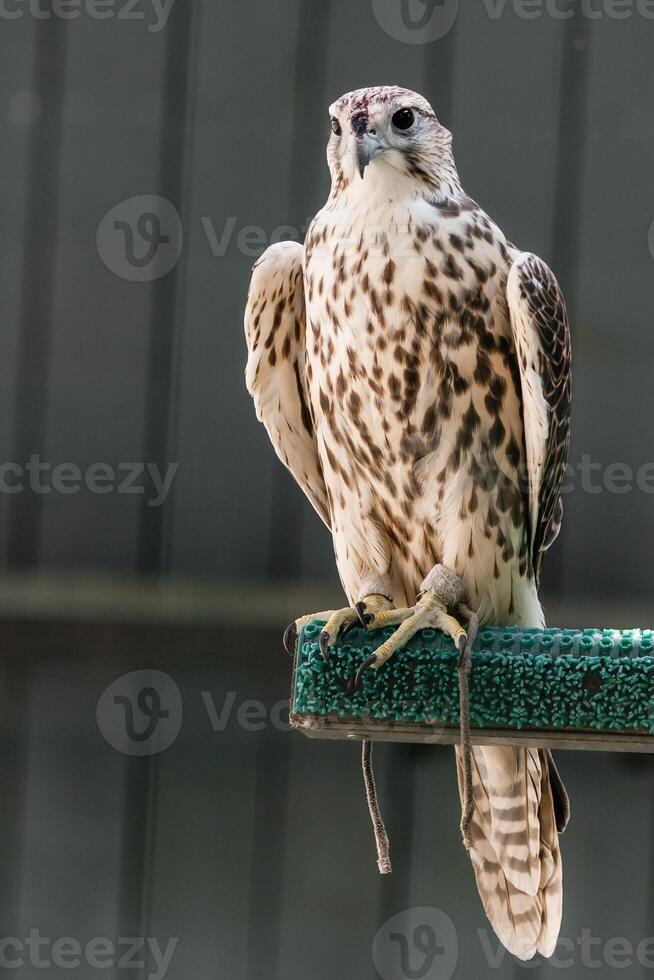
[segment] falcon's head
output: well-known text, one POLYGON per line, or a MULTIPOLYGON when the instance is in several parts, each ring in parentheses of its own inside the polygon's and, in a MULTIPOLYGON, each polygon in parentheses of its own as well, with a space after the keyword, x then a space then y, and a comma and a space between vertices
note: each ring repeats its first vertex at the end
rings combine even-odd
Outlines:
POLYGON ((344 95, 331 105, 329 110, 332 133, 327 148, 328 163, 336 190, 346 188, 355 179, 369 181, 401 175, 419 181, 433 189, 446 189, 459 184, 451 149, 452 135, 438 121, 429 103, 419 94, 395 85, 360 89, 344 95))

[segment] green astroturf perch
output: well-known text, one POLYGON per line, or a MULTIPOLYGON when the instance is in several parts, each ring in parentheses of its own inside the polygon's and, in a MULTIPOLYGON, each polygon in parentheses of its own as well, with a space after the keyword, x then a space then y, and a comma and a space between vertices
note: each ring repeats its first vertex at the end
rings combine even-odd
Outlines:
MULTIPOLYGON (((470 677, 470 719, 472 740, 482 745, 497 740, 508 743, 561 747, 654 751, 654 631, 599 629, 527 629, 490 627, 480 629, 473 647, 470 677)), ((377 739, 456 742, 459 738, 459 703, 457 655, 451 638, 437 630, 424 630, 380 670, 363 672, 358 690, 350 683, 362 661, 381 644, 392 630, 351 630, 324 660, 319 649, 320 622, 306 624, 299 638, 292 696, 292 723, 307 734, 320 737, 372 737, 377 739)))

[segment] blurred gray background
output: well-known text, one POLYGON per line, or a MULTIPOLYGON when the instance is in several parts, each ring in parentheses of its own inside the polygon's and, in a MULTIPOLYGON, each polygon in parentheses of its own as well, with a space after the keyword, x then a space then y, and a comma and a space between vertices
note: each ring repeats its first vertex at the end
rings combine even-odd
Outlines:
MULTIPOLYGON (((553 267, 569 300, 574 342, 573 444, 563 532, 547 560, 543 593, 550 624, 651 625, 650 542, 654 528, 653 354, 654 4, 627 0, 465 0, 274 0, 256 5, 235 0, 63 0, 4 0, 0 6, 0 521, 1 710, 0 938, 70 937, 83 946, 92 937, 179 938, 166 975, 173 980, 521 976, 526 968, 492 957, 498 945, 486 927, 457 831, 458 807, 451 751, 439 747, 380 747, 377 766, 397 869, 390 880, 378 880, 354 746, 308 742, 271 721, 271 711, 288 692, 288 665, 278 644, 281 627, 297 613, 340 602, 330 540, 305 499, 276 460, 245 391, 242 316, 251 265, 265 244, 281 236, 298 238, 327 195, 327 106, 338 94, 363 85, 397 83, 423 92, 453 134, 462 183, 517 244, 541 254, 553 267), (138 668, 170 674, 183 704, 183 723, 172 745, 158 755, 130 756, 108 742, 95 706, 109 683, 138 668), (373 956, 373 938, 387 920, 406 909, 409 946, 423 906, 439 908, 453 923, 459 946, 394 973, 392 948, 373 956), (252 728, 237 711, 254 698, 264 714, 263 727, 252 728), (150 474, 168 471, 173 480, 161 506, 150 474), (207 703, 232 707, 214 731, 207 703)), ((654 964, 654 783, 649 758, 566 754, 559 760, 577 808, 565 840, 566 905, 559 962, 529 968, 533 976, 650 976, 654 964)), ((153 966, 56 965, 50 945, 48 975, 127 978, 157 975, 153 966)), ((44 977, 26 951, 0 945, 7 976, 44 977)))

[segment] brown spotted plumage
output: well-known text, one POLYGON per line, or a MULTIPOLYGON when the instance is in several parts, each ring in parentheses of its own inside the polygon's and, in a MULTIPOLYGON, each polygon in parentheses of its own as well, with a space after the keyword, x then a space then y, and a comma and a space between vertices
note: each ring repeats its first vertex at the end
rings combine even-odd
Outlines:
MULTIPOLYGON (((333 103, 328 159, 332 177, 331 195, 308 229, 304 247, 290 243, 272 246, 254 267, 245 321, 249 352, 247 383, 276 449, 332 532, 338 569, 350 603, 354 604, 370 581, 397 606, 410 606, 433 565, 442 564, 460 577, 482 623, 544 625, 536 588, 543 554, 558 532, 569 435, 570 345, 565 303, 553 274, 538 257, 518 251, 460 186, 449 136, 424 98, 399 87, 355 91, 333 103)), ((472 860, 484 906, 502 942, 522 958, 553 952, 561 916, 561 868, 549 754, 529 749, 473 749, 474 818, 472 860)))

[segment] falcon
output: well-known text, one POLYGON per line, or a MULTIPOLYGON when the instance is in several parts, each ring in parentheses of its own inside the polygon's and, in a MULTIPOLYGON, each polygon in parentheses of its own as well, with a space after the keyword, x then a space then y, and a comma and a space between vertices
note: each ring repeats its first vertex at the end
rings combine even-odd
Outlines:
MULTIPOLYGON (((398 86, 365 88, 342 96, 329 109, 331 131, 326 152, 332 181, 329 198, 310 225, 303 245, 289 241, 272 245, 254 265, 246 310, 247 386, 276 451, 332 534, 337 566, 349 606, 299 618, 293 629, 315 616, 326 621, 319 643, 325 657, 342 632, 360 619, 370 629, 397 624, 397 630, 377 650, 369 669, 378 669, 420 629, 443 628, 462 649, 467 635, 455 612, 462 593, 483 624, 543 627, 544 619, 537 589, 544 554, 560 530, 562 486, 568 450, 571 385, 569 327, 564 299, 553 273, 538 256, 518 249, 462 188, 452 153, 452 137, 423 97, 398 86)), ((472 813, 469 851, 483 906, 501 942, 521 959, 554 953, 562 914, 562 868, 558 837, 568 817, 567 797, 549 752, 531 748, 474 746, 471 758, 472 813)), ((456 748, 460 790, 463 799, 462 752, 456 748)))

